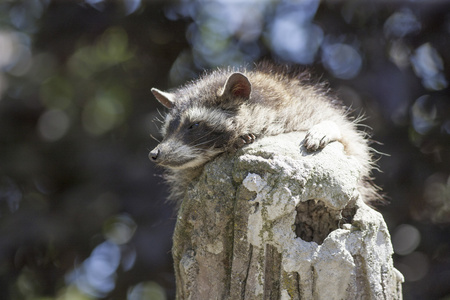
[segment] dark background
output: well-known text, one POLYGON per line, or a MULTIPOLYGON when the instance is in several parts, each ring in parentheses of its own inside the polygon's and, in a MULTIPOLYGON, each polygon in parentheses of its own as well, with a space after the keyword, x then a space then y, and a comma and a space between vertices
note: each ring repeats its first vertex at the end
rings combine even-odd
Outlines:
POLYGON ((173 299, 174 280, 170 250, 175 218, 172 206, 164 202, 167 192, 160 173, 147 159, 148 151, 157 144, 149 135, 158 136, 157 123, 153 122, 160 108, 150 93, 151 86, 167 90, 195 77, 203 70, 223 65, 249 65, 261 59, 271 59, 280 63, 308 66, 314 74, 330 82, 331 88, 359 113, 363 111, 372 130, 375 150, 389 155, 378 155, 380 172, 374 171, 375 182, 383 188, 391 204, 377 208, 383 213, 392 235, 395 265, 405 276, 404 299, 450 299, 450 98, 448 87, 450 64, 450 3, 445 1, 331 1, 262 1, 74 1, 0 1, 0 299, 173 299))

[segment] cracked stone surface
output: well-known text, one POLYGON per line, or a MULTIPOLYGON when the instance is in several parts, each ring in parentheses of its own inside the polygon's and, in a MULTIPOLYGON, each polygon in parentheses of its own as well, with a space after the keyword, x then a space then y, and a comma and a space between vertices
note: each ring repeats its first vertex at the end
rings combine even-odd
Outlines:
POLYGON ((391 256, 393 252, 389 232, 381 214, 364 204, 357 190, 359 179, 359 167, 355 159, 346 156, 340 143, 334 142, 319 151, 312 153, 306 152, 301 144, 305 134, 292 133, 259 140, 233 154, 224 154, 206 165, 203 172, 189 187, 179 211, 174 236, 173 254, 176 274, 178 299, 401 299, 402 275, 394 268, 391 256))

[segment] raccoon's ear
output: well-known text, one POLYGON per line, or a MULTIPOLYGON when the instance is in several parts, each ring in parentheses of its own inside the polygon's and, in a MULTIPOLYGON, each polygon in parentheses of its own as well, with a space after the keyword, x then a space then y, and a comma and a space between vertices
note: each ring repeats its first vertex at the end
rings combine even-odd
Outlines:
POLYGON ((175 95, 170 93, 161 91, 155 88, 152 88, 151 91, 157 100, 164 106, 169 109, 173 108, 175 101, 175 95))
POLYGON ((244 74, 240 73, 232 73, 228 78, 223 88, 223 91, 221 95, 229 95, 235 98, 237 97, 246 99, 247 101, 250 97, 252 87, 250 82, 246 76, 244 74))

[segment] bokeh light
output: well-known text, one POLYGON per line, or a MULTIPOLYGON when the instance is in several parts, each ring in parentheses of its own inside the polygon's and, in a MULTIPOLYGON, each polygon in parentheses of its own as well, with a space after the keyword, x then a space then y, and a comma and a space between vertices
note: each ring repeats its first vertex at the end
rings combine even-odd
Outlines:
POLYGON ((147 299, 156 300, 163 300, 168 299, 164 290, 161 286, 154 282, 143 282, 129 289, 127 296, 127 300, 149 300, 147 299))
POLYGON ((432 90, 441 90, 447 87, 448 83, 443 72, 443 61, 440 55, 431 44, 427 43, 417 48, 414 53, 411 57, 411 61, 415 71, 416 75, 422 78, 422 82, 425 88, 432 90))
POLYGON ((336 77, 344 79, 350 79, 356 76, 359 72, 362 66, 362 60, 361 56, 355 48, 349 45, 340 43, 330 45, 326 44, 323 47, 322 56, 322 60, 326 68, 336 77))
POLYGON ((413 126, 416 131, 421 134, 425 134, 431 130, 436 124, 437 109, 429 95, 425 95, 418 98, 413 105, 411 109, 411 113, 412 121, 413 126))
POLYGON ((116 272, 120 262, 121 256, 119 245, 109 242, 104 242, 96 247, 88 258, 78 267, 67 276, 66 281, 69 284, 75 284, 79 290, 88 295, 99 298, 105 296, 115 288, 116 272))
POLYGON ((450 218, 450 176, 443 173, 436 173, 429 176, 425 182, 424 197, 426 201, 427 208, 426 213, 432 222, 443 224, 447 223, 450 218))
POLYGON ((392 241, 395 253, 402 255, 406 255, 412 253, 417 247, 420 243, 421 237, 419 231, 414 226, 407 224, 402 224, 396 228, 392 236, 392 241))
POLYGON ((319 6, 319 0, 309 0, 295 3, 286 1, 277 6, 277 10, 274 19, 270 25, 270 45, 274 52, 282 59, 302 64, 311 64, 314 60, 317 52, 322 42, 324 34, 320 26, 312 23, 313 18, 319 6))
POLYGON ((415 15, 410 9, 406 8, 401 10, 394 13, 388 18, 384 24, 384 32, 388 38, 389 37, 402 38, 408 35, 416 34, 420 31, 421 27, 421 23, 420 22, 415 15))
POLYGON ((67 132, 69 128, 70 122, 69 118, 65 112, 61 110, 53 109, 55 110, 49 110, 43 113, 40 117, 38 121, 38 129, 40 134, 45 140, 50 141, 54 141, 59 139, 63 137, 67 132))
POLYGON ((136 230, 136 224, 132 218, 125 214, 121 214, 123 215, 114 216, 105 221, 104 226, 104 234, 106 238, 117 245, 121 245, 126 243, 130 241, 134 234, 136 230))
POLYGON ((195 78, 205 70, 222 66, 250 66, 261 59, 312 70, 312 79, 320 77, 328 83, 333 95, 338 94, 356 115, 365 114, 364 130, 371 132, 375 151, 388 154, 375 156, 382 173, 374 172, 375 182, 383 188, 391 204, 377 208, 383 213, 392 234, 395 265, 405 276, 404 299, 445 299, 449 297, 450 267, 450 96, 449 91, 450 5, 444 1, 423 2, 285 0, 269 1, 195 1, 89 0, 77 1, 31 0, 0 2, 0 299, 129 299, 173 299, 175 291, 171 251, 171 237, 175 221, 173 207, 163 201, 168 193, 160 172, 147 159, 148 150, 157 144, 150 136, 158 137, 158 122, 152 120, 164 113, 150 94, 151 86, 166 90, 195 78))

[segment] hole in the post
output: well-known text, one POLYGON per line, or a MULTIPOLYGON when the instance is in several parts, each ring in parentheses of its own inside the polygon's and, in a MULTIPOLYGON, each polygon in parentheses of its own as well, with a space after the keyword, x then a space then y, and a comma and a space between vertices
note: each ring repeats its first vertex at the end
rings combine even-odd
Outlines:
POLYGON ((301 238, 302 240, 310 242, 313 241, 320 245, 330 232, 339 228, 342 224, 351 223, 356 212, 356 207, 349 205, 342 210, 333 210, 326 206, 322 201, 312 199, 307 201, 299 203, 296 208, 297 213, 295 223, 295 230, 296 236, 301 238))

